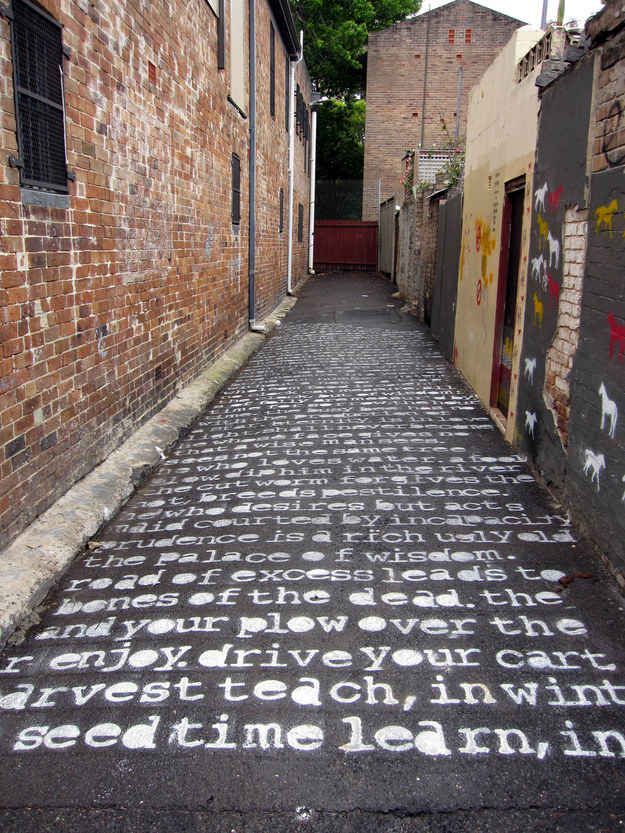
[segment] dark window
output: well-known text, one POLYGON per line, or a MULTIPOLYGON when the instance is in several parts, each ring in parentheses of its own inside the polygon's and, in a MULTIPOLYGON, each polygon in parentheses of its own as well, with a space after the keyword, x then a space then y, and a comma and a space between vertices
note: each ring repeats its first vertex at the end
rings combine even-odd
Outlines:
POLYGON ((299 203, 298 206, 298 217, 297 238, 298 242, 303 242, 303 236, 304 214, 304 209, 303 204, 299 203))
POLYGON ((449 29, 448 32, 448 40, 449 44, 454 44, 455 42, 455 30, 453 29, 449 29))
POLYGON ((219 14, 217 22, 217 66, 219 70, 225 69, 225 0, 219 0, 218 4, 219 14))
POLYGON ((62 65, 63 58, 61 26, 44 11, 26 0, 13 0, 14 17, 12 31, 15 96, 18 144, 21 160, 21 184, 58 191, 67 192, 67 175, 65 147, 62 65))
POLYGON ((237 154, 232 154, 232 224, 240 224, 241 214, 240 204, 241 200, 241 180, 240 159, 237 154))
POLYGON ((297 85, 295 98, 296 98, 295 110, 296 120, 296 132, 299 138, 305 142, 308 141, 310 130, 310 120, 307 106, 299 85, 297 85))
POLYGON ((284 189, 280 187, 279 196, 279 232, 282 233, 284 229, 284 189))
POLYGON ((270 102, 270 114, 272 118, 275 118, 275 92, 276 88, 275 81, 275 30, 273 24, 270 24, 270 102))
POLYGON ((465 43, 467 44, 471 44, 472 42, 472 30, 470 29, 466 29, 465 32, 465 43))
POLYGON ((289 128, 290 95, 290 61, 287 54, 285 57, 285 128, 288 132, 289 128))

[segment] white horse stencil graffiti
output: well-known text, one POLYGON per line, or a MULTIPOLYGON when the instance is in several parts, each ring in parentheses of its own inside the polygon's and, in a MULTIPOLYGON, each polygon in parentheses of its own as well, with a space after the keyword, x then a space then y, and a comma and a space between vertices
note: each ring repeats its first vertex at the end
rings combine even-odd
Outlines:
POLYGON ((549 267, 557 269, 559 264, 560 254, 560 244, 559 240, 552 236, 551 232, 549 232, 547 237, 549 248, 549 267), (551 262, 555 260, 555 263, 551 262))
POLYGON ((546 271, 547 265, 543 254, 541 254, 531 259, 531 267, 532 279, 537 280, 543 287, 546 283, 546 271))
POLYGON ((524 360, 524 375, 531 385, 534 381, 534 374, 536 367, 537 361, 535 357, 533 358, 526 357, 524 360))
POLYGON ((525 429, 534 440, 534 430, 538 420, 536 413, 534 412, 525 411, 525 429))
POLYGON ((601 430, 605 430, 604 426, 607 418, 609 418, 609 427, 608 432, 610 437, 614 439, 618 415, 618 409, 615 401, 609 398, 604 382, 602 382, 598 390, 598 392, 601 398, 601 406, 602 410, 601 419, 601 430))
POLYGON ((596 482, 597 491, 600 491, 600 472, 606 468, 605 458, 602 453, 597 453, 590 449, 585 449, 585 462, 583 471, 585 475, 591 474, 591 483, 596 482))
POLYGON ((535 199, 535 211, 541 210, 544 214, 545 208, 545 199, 547 195, 548 190, 548 184, 546 180, 542 187, 538 188, 534 193, 535 199))

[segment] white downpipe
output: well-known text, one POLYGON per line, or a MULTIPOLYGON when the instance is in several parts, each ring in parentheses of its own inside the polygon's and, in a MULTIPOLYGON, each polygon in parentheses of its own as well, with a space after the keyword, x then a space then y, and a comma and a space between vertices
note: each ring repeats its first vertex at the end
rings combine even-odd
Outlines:
POLYGON ((288 238, 287 261, 287 295, 293 295, 292 278, 293 254, 293 233, 294 185, 295 130, 296 126, 296 115, 295 111, 296 93, 295 75, 296 65, 303 59, 303 29, 300 33, 300 51, 298 59, 290 62, 289 133, 288 164, 288 238))
POLYGON ((316 187, 316 147, 317 125, 317 106, 312 106, 311 143, 311 148, 310 167, 309 171, 310 177, 309 223, 309 242, 308 265, 308 270, 310 274, 314 274, 314 233, 315 211, 316 187))

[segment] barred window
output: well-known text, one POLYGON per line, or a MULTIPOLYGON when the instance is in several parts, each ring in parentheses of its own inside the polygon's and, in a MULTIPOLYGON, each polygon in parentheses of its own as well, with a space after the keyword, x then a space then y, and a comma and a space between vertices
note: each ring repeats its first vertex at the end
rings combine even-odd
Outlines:
POLYGON ((284 229, 284 189, 280 187, 279 194, 279 232, 282 233, 284 229))
POLYGON ((240 224, 241 214, 241 209, 240 205, 241 197, 241 182, 240 159, 238 155, 232 154, 232 212, 232 224, 236 225, 240 224))
POLYGON ((273 24, 270 23, 270 101, 270 114, 272 118, 275 118, 276 85, 275 82, 275 30, 273 24))
POLYGON ((62 66, 62 30, 60 24, 30 0, 13 0, 14 15, 12 29, 13 56, 17 133, 21 165, 21 184, 61 192, 67 192, 67 178, 62 66))
POLYGON ((217 38, 217 66, 219 70, 224 70, 226 65, 225 50, 225 0, 218 0, 217 38))
POLYGON ((297 238, 298 242, 303 242, 303 237, 304 215, 304 208, 303 204, 299 203, 298 206, 298 215, 297 238))
POLYGON ((290 102, 290 62, 289 57, 287 54, 285 57, 285 128, 288 132, 289 128, 290 102))

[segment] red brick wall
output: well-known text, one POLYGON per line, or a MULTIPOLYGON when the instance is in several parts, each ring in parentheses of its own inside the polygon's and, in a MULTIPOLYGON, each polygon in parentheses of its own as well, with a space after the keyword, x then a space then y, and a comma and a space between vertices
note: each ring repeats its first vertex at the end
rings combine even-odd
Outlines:
MULTIPOLYGON (((256 0, 256 29, 260 43, 265 44, 268 51, 270 24, 272 20, 276 31, 276 91, 275 118, 270 115, 270 75, 269 60, 262 61, 257 68, 257 240, 258 248, 256 260, 257 318, 261 318, 272 310, 285 295, 287 283, 288 197, 288 135, 285 122, 285 62, 286 52, 278 34, 277 26, 267 5, 261 0, 256 0), (284 230, 279 232, 279 194, 281 186, 284 190, 284 230)), ((293 287, 307 272, 308 238, 306 229, 302 244, 297 241, 297 204, 303 202, 307 216, 309 193, 308 165, 304 171, 305 142, 295 134, 294 230, 293 257, 293 287)), ((311 85, 304 61, 296 66, 295 82, 301 89, 308 103, 311 96, 311 85)))
POLYGON ((468 92, 476 83, 521 22, 466 0, 457 1, 370 35, 368 48, 363 206, 363 220, 376 220, 378 210, 378 179, 381 178, 381 202, 393 195, 401 196, 402 157, 407 149, 416 150, 420 143, 424 106, 423 92, 427 41, 429 40, 423 148, 442 147, 455 132, 459 69, 462 66, 460 137, 465 135, 468 92), (454 44, 449 43, 449 30, 454 30, 454 44), (466 44, 466 32, 471 30, 471 44, 466 44), (442 127, 443 119, 448 129, 447 135, 442 127))
MULTIPOLYGON (((64 68, 68 167, 77 173, 64 207, 39 207, 23 202, 17 170, 6 166, 7 155, 17 153, 9 24, 0 18, 0 143, 0 437, 0 542, 2 546, 168 400, 247 328, 248 123, 228 101, 228 70, 217 70, 217 20, 205 0, 152 0, 149 4, 47 0, 41 4, 64 25, 63 43, 72 50, 64 68), (231 225, 231 153, 241 157, 241 224, 231 225)), ((286 269, 286 232, 278 234, 278 193, 281 186, 287 195, 287 138, 284 126, 284 46, 276 30, 276 120, 269 119, 269 13, 264 0, 257 0, 258 30, 258 314, 266 314, 282 299, 286 269)), ((302 277, 305 264, 301 246, 296 246, 295 277, 302 277)), ((305 97, 310 101, 310 89, 302 79, 305 97)))

